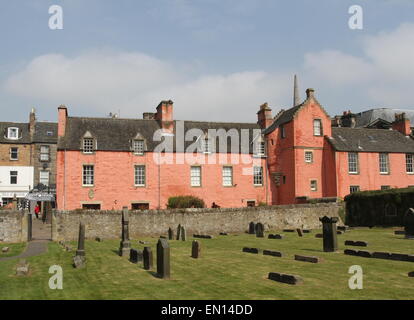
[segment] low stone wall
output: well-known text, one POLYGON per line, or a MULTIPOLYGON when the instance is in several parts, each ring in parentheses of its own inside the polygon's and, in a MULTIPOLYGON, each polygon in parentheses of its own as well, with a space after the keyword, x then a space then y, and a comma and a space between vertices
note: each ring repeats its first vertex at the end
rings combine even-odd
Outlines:
POLYGON ((20 242, 26 240, 23 240, 26 235, 27 238, 27 225, 24 220, 25 216, 23 212, 7 210, 0 210, 0 242, 4 242, 15 243, 20 242))
MULTIPOLYGON (((308 204, 264 207, 221 209, 198 209, 164 210, 130 211, 130 238, 137 238, 145 236, 153 236, 166 235, 169 226, 175 231, 178 224, 185 226, 188 235, 196 234, 217 234, 221 232, 236 233, 246 232, 251 221, 263 223, 266 230, 289 228, 300 228, 311 229, 322 228, 318 218, 325 216, 339 217, 338 212, 342 205, 335 203, 323 203, 319 204, 308 204)), ((68 211, 54 212, 52 230, 53 240, 77 240, 79 223, 83 219, 86 227, 86 237, 91 239, 98 237, 109 239, 121 238, 121 211, 80 211, 68 211)))

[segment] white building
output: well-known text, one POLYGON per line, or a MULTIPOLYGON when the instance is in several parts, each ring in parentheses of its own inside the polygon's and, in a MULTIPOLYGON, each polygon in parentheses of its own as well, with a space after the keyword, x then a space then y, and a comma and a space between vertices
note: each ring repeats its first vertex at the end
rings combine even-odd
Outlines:
POLYGON ((15 195, 18 198, 25 198, 28 192, 33 188, 34 174, 34 166, 0 166, 0 205, 4 205, 10 202, 15 195))

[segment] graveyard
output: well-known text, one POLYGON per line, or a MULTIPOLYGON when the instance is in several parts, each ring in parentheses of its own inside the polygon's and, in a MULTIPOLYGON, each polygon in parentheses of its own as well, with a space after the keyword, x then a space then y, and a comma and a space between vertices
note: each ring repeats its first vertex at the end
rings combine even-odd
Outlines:
MULTIPOLYGON (((202 235, 187 234, 176 239, 177 229, 167 230, 160 241, 159 237, 145 237, 137 239, 128 239, 127 228, 123 232, 122 239, 91 239, 86 236, 82 249, 78 247, 78 241, 62 243, 50 242, 46 253, 27 258, 31 268, 27 276, 16 276, 17 259, 0 261, 0 299, 151 299, 186 300, 241 299, 252 300, 313 299, 323 300, 338 299, 411 299, 414 295, 414 278, 407 275, 414 270, 414 262, 359 256, 343 253, 347 250, 396 253, 414 255, 414 242, 395 232, 398 228, 354 228, 337 235, 337 249, 332 252, 324 251, 324 239, 319 236, 324 230, 304 230, 299 233, 294 230, 263 230, 256 234, 248 234, 246 225, 246 233, 202 235), (347 272, 352 265, 360 265, 363 270, 363 290, 351 290, 347 284, 351 275, 347 272), (60 265, 63 270, 63 290, 50 290, 48 283, 51 276, 48 272, 51 265, 60 265), (157 273, 157 244, 162 243, 168 247, 169 253, 164 250, 162 259, 171 261, 163 279, 157 273), (278 277, 278 273, 298 276, 302 280, 295 285, 271 280, 278 277), (148 247, 153 254, 152 264, 144 265, 144 254, 148 255, 148 247), (74 268, 74 256, 84 256, 79 267, 74 268), (122 254, 130 248, 135 249, 133 258, 136 262, 131 262, 129 254, 122 254)), ((8 245, 10 252, 0 253, 0 257, 17 255, 24 250, 24 244, 8 245)))

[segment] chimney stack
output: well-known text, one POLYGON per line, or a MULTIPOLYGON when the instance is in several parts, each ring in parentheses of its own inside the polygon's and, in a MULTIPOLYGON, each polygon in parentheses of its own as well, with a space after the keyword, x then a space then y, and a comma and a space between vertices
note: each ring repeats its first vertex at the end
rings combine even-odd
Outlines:
POLYGON ((293 107, 298 106, 300 103, 300 97, 298 83, 297 77, 298 76, 294 75, 294 90, 293 103, 293 107))
POLYGON ((171 100, 165 100, 160 102, 156 109, 157 111, 154 118, 155 120, 159 121, 160 124, 164 132, 173 133, 174 129, 173 112, 173 101, 171 100))
POLYGON ((314 98, 314 94, 315 90, 311 88, 308 88, 306 91, 307 99, 312 98, 314 98))
POLYGON ((406 118, 406 114, 404 113, 397 114, 396 112, 395 116, 395 120, 392 124, 392 129, 398 131, 404 135, 408 137, 411 133, 410 120, 406 118))
POLYGON ((68 116, 67 107, 63 105, 60 105, 58 108, 58 137, 63 137, 65 134, 67 118, 68 116))
POLYGON ((35 108, 32 108, 29 117, 29 131, 31 136, 33 137, 35 130, 36 119, 35 112, 35 108))
POLYGON ((272 110, 268 105, 268 103, 265 103, 260 106, 260 110, 257 113, 258 117, 258 121, 257 123, 259 124, 260 128, 264 129, 268 127, 272 124, 273 120, 272 115, 272 110))

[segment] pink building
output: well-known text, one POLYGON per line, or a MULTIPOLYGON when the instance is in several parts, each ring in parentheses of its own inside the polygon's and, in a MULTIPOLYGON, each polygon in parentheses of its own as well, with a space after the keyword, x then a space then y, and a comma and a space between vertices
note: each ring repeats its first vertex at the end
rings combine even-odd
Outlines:
POLYGON ((222 207, 240 207, 264 204, 288 204, 299 203, 317 198, 342 197, 356 191, 414 186, 414 141, 410 135, 410 124, 403 114, 397 116, 391 129, 333 127, 331 118, 315 98, 313 89, 307 89, 305 102, 299 103, 295 98, 294 107, 287 110, 281 110, 274 118, 267 103, 260 107, 257 123, 203 122, 173 120, 173 101, 162 101, 157 108, 157 113, 144 113, 143 119, 91 118, 69 117, 66 106, 59 107, 57 173, 57 209, 68 210, 80 208, 120 209, 124 206, 134 209, 165 208, 169 197, 180 195, 192 195, 202 198, 209 207, 214 203, 222 207))

